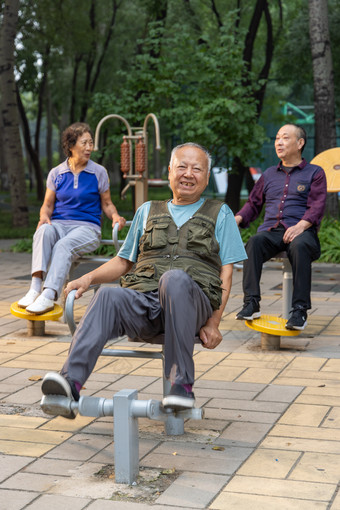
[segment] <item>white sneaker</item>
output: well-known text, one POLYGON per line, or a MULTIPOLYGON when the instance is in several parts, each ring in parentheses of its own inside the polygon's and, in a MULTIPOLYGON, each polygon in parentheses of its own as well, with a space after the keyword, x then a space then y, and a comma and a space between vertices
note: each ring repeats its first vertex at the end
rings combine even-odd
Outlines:
POLYGON ((34 302, 40 294, 40 292, 30 289, 23 298, 20 299, 17 304, 19 308, 23 308, 24 309, 26 308, 34 302))
POLYGON ((31 305, 26 307, 26 311, 37 315, 43 314, 49 311, 54 309, 54 301, 47 298, 42 295, 40 295, 31 305))

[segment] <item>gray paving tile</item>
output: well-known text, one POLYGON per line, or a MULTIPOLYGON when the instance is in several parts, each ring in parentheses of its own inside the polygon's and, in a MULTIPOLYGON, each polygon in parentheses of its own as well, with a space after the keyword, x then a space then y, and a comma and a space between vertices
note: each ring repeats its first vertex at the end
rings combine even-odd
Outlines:
POLYGON ((253 383, 231 382, 220 381, 208 380, 204 380, 198 379, 195 383, 195 389, 198 388, 225 390, 228 390, 244 392, 259 392, 263 390, 266 386, 266 384, 253 383))
POLYGON ((204 388, 198 387, 195 383, 194 389, 196 397, 219 398, 245 400, 252 400, 258 395, 258 391, 240 391, 236 390, 220 389, 204 388))
POLYGON ((212 419, 223 419, 229 421, 242 421, 260 423, 266 423, 273 424, 280 418, 281 414, 279 413, 257 412, 252 411, 234 410, 223 409, 213 408, 206 408, 206 417, 212 419))
POLYGON ((269 385, 256 397, 256 401, 279 402, 285 402, 290 403, 300 394, 304 387, 291 386, 269 385))
POLYGON ((40 458, 30 464, 26 467, 24 471, 28 473, 38 473, 42 474, 51 475, 70 476, 74 470, 78 468, 82 463, 78 461, 40 458))
POLYGON ((3 510, 21 510, 25 508, 27 504, 28 504, 32 501, 41 495, 37 492, 30 492, 18 490, 9 490, 0 488, 0 508, 3 510))
MULTIPOLYGON (((180 510, 186 507, 173 506, 155 505, 150 506, 149 504, 119 501, 109 501, 100 499, 90 504, 87 508, 90 510, 150 510, 150 508, 153 510, 170 510, 180 510)), ((192 507, 193 510, 196 510, 195 507, 192 507)), ((185 509, 188 510, 188 508, 185 509)))
POLYGON ((246 401, 236 400, 225 398, 213 398, 206 406, 206 408, 234 409, 251 411, 280 413, 284 412, 288 405, 288 403, 284 403, 259 401, 246 401))
POLYGON ((59 509, 66 510, 81 510, 86 507, 91 500, 84 498, 78 498, 64 496, 60 495, 50 495, 47 494, 43 495, 27 506, 27 510, 44 510, 48 509, 55 510, 59 509))
POLYGON ((6 489, 12 489, 28 491, 40 492, 44 492, 49 490, 57 481, 57 477, 53 475, 46 475, 42 474, 28 473, 21 472, 12 476, 2 483, 2 487, 6 489))
POLYGON ((38 385, 33 385, 15 392, 8 396, 6 400, 8 403, 17 404, 34 404, 40 402, 42 396, 41 391, 40 384, 38 385))
POLYGON ((32 459, 27 457, 18 456, 0 455, 0 482, 2 482, 32 462, 32 459))
POLYGON ((191 473, 182 473, 175 481, 156 501, 157 504, 171 505, 192 508, 206 508, 209 503, 224 486, 230 478, 227 476, 205 474, 202 478, 202 473, 192 472, 191 473))
POLYGON ((0 367, 0 381, 3 381, 12 376, 21 372, 23 370, 19 368, 0 367))
POLYGON ((112 438, 105 436, 97 436, 86 434, 76 434, 61 445, 56 447, 45 455, 46 458, 55 459, 64 459, 76 461, 84 460, 88 460, 96 455, 110 443, 112 442, 112 438))
POLYGON ((272 424, 259 423, 239 422, 232 422, 222 433, 218 439, 219 444, 222 439, 230 440, 242 443, 246 446, 256 446, 265 436, 272 427, 272 424))
POLYGON ((129 388, 137 389, 138 391, 145 390, 145 388, 149 387, 151 383, 155 382, 159 378, 150 376, 139 376, 127 375, 118 380, 105 389, 114 393, 122 389, 129 388))
POLYGON ((193 443, 181 443, 172 442, 168 443, 163 443, 150 454, 141 460, 141 465, 146 467, 169 468, 175 468, 180 471, 196 471, 199 465, 202 473, 222 474, 226 475, 234 473, 235 471, 253 451, 251 448, 228 447, 221 450, 213 450, 213 446, 204 444, 200 445, 193 443))

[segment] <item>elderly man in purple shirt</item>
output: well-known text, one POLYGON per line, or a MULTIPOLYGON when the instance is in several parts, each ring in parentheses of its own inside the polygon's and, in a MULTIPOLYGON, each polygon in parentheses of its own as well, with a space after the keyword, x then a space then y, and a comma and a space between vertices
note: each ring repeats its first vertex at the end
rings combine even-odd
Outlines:
POLYGON ((254 236, 250 238, 246 246, 248 258, 244 263, 243 283, 244 299, 243 309, 235 317, 240 320, 252 320, 260 317, 260 281, 263 263, 281 252, 286 251, 293 270, 293 286, 292 309, 289 319, 286 324, 287 329, 303 330, 307 323, 307 310, 311 308, 311 263, 320 256, 320 245, 317 233, 325 208, 327 190, 325 173, 321 167, 308 163, 302 157, 302 152, 307 140, 305 129, 294 124, 286 124, 278 131, 275 142, 275 150, 280 161, 277 166, 269 167, 256 183, 246 203, 235 216, 237 224, 244 228, 257 218, 265 203, 265 212, 264 221, 254 236))

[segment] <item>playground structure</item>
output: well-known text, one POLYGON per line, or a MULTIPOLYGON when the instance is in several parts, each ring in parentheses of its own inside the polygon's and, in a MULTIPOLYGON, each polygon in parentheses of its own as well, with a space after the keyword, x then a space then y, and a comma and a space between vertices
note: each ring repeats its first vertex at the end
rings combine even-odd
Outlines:
POLYGON ((95 131, 94 150, 99 150, 99 137, 102 126, 108 119, 118 119, 125 125, 128 134, 123 136, 123 141, 121 145, 121 169, 124 178, 128 181, 121 193, 122 198, 124 198, 129 188, 133 186, 135 191, 135 201, 134 206, 135 210, 148 200, 148 186, 166 186, 168 181, 160 179, 150 179, 148 165, 148 141, 147 126, 150 119, 153 121, 155 130, 156 150, 161 150, 160 139, 160 132, 158 120, 155 114, 149 112, 146 116, 142 127, 131 127, 129 123, 123 116, 116 114, 111 114, 107 115, 100 120, 95 131))

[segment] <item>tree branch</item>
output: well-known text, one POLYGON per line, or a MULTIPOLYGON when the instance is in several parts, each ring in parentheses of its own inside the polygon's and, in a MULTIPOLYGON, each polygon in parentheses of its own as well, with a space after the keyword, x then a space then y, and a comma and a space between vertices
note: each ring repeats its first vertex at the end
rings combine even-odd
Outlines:
POLYGON ((223 24, 219 13, 216 6, 215 1, 216 0, 211 0, 211 2, 212 10, 215 15, 219 28, 223 27, 223 24))
POLYGON ((116 0, 112 0, 112 14, 110 23, 107 32, 104 42, 103 49, 101 54, 98 60, 95 72, 90 87, 90 92, 93 92, 99 76, 100 75, 101 67, 109 45, 112 35, 118 9, 121 4, 118 5, 116 0))
POLYGON ((248 30, 245 41, 245 46, 243 56, 248 71, 251 71, 252 65, 252 61, 254 45, 261 18, 263 12, 265 7, 266 0, 257 0, 257 1, 250 24, 248 30))

